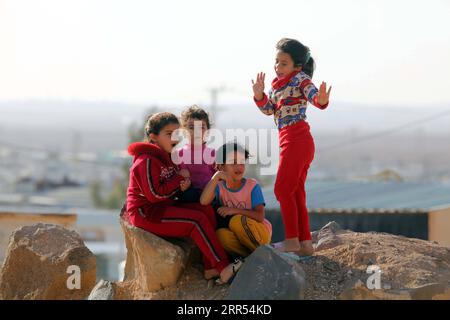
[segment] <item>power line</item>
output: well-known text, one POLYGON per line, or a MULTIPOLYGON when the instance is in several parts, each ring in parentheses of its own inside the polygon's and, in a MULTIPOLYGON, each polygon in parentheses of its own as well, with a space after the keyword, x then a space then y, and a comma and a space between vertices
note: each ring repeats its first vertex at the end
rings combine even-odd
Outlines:
POLYGON ((351 141, 347 141, 335 144, 324 148, 319 150, 318 152, 322 152, 332 150, 337 148, 341 148, 367 141, 375 139, 386 136, 405 129, 409 129, 412 127, 436 120, 437 119, 446 116, 450 114, 450 110, 446 110, 446 111, 438 113, 429 117, 420 119, 413 121, 407 123, 390 129, 384 130, 374 134, 367 135, 351 141))

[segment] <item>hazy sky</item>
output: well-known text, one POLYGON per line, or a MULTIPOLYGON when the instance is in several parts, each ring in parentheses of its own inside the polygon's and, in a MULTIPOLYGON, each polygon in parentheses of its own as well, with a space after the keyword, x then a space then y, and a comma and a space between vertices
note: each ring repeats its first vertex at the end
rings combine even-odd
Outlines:
POLYGON ((273 77, 274 45, 282 37, 296 38, 310 47, 317 64, 314 80, 317 84, 324 80, 333 85, 332 100, 359 103, 409 105, 426 105, 450 101, 450 0, 411 1, 311 0, 273 1, 212 1, 118 1, 80 0, 10 1, 0 0, 0 100, 49 99, 109 100, 142 104, 172 104, 209 103, 208 88, 225 84, 228 90, 219 97, 221 104, 244 103, 251 100, 251 78, 260 70, 268 72, 267 87, 273 77))

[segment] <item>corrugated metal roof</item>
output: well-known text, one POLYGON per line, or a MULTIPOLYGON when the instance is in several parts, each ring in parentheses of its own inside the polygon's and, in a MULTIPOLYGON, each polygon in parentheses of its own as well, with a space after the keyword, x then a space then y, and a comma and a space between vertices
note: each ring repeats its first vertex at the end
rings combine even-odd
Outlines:
MULTIPOLYGON (((307 196, 307 205, 310 210, 318 211, 326 211, 338 209, 348 212, 356 212, 361 211, 368 212, 376 210, 379 214, 379 211, 396 213, 399 212, 416 212, 425 211, 434 207, 441 207, 450 206, 450 184, 428 183, 402 182, 370 182, 348 181, 320 181, 312 180, 307 182, 306 186, 307 196)), ((268 187, 263 189, 267 209, 279 209, 279 205, 273 193, 273 187, 268 187)))
POLYGON ((80 227, 113 226, 119 227, 119 216, 120 210, 109 210, 90 208, 79 208, 73 207, 69 208, 63 207, 46 207, 24 206, 4 206, 0 205, 0 213, 12 212, 18 214, 45 214, 56 215, 61 214, 65 215, 75 214, 77 218, 76 226, 80 227))

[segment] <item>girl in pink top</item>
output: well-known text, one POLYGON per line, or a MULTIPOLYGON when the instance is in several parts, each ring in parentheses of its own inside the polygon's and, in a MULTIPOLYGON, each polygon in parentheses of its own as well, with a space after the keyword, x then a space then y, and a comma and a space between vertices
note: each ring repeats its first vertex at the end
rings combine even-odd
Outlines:
POLYGON ((210 122, 207 112, 195 105, 182 112, 181 117, 181 123, 183 128, 188 131, 190 138, 189 143, 179 150, 179 165, 183 175, 189 177, 191 182, 191 187, 179 195, 179 200, 183 202, 199 202, 201 193, 216 171, 215 166, 215 150, 206 146, 205 139, 206 131, 210 129, 210 122))

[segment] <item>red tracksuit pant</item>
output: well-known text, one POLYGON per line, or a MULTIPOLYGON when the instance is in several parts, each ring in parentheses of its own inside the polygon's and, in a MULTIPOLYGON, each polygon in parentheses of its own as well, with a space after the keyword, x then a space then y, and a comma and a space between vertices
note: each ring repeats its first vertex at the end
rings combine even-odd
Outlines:
POLYGON ((280 204, 281 213, 284 221, 285 239, 298 238, 300 241, 311 240, 311 236, 306 201, 305 182, 307 177, 307 173, 314 156, 315 148, 313 138, 310 133, 310 128, 307 122, 303 121, 297 123, 283 128, 279 131, 280 159, 274 190, 275 195, 280 204))
POLYGON ((216 222, 215 212, 211 206, 204 206, 198 203, 182 203, 174 202, 173 205, 162 208, 162 217, 160 222, 151 221, 147 216, 137 213, 129 215, 130 222, 135 226, 141 228, 161 237, 178 237, 176 238, 188 237, 192 239, 202 252, 204 259, 203 259, 205 270, 216 268, 220 273, 229 263, 227 256, 215 234, 216 222))

